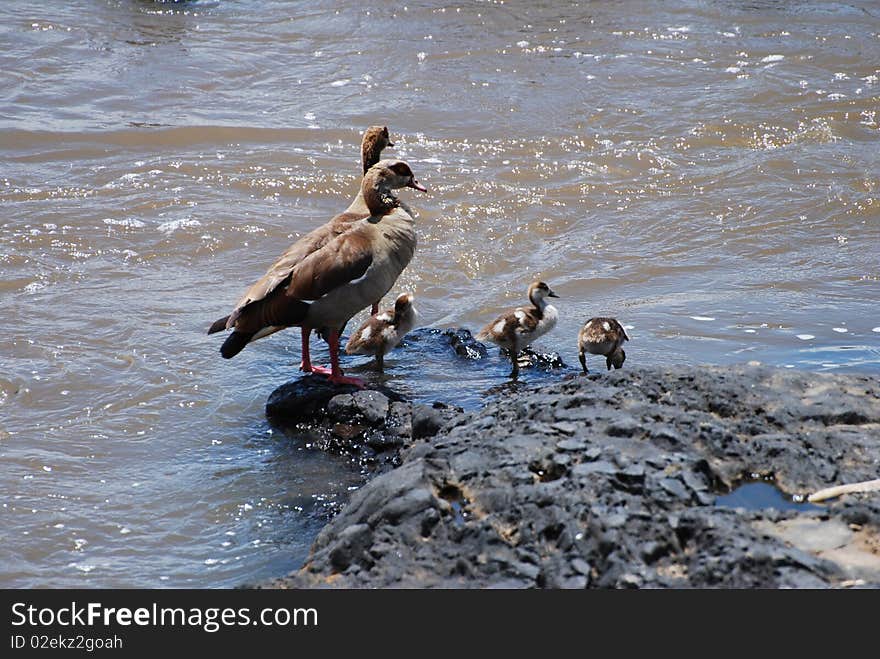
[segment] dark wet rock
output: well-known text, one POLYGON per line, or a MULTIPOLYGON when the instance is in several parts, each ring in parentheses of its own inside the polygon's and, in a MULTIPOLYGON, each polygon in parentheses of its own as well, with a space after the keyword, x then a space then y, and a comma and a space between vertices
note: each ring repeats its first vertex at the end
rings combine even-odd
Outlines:
POLYGON ((327 403, 327 414, 335 419, 344 420, 363 420, 372 425, 379 425, 384 423, 389 409, 390 401, 388 397, 379 391, 371 390, 362 390, 352 393, 337 394, 327 403))
MULTIPOLYGON (((434 587, 652 588, 663 587, 809 588, 880 584, 880 496, 849 495, 812 509, 733 509, 714 505, 714 498, 758 473, 788 493, 806 493, 831 485, 875 478, 880 456, 880 384, 876 378, 817 374, 759 368, 627 369, 569 379, 537 390, 517 389, 470 415, 424 406, 409 406, 410 435, 397 433, 401 465, 366 484, 319 535, 304 568, 272 584, 290 587, 434 587)), ((389 433, 408 421, 391 424, 389 419, 407 417, 407 403, 389 403, 383 423, 370 427, 364 414, 335 424, 361 424, 374 433, 389 433)))
POLYGON ((357 396, 356 400, 365 404, 376 394, 381 394, 387 402, 404 400, 401 395, 386 387, 375 387, 374 390, 365 391, 351 385, 335 385, 330 383, 326 377, 315 375, 305 375, 295 380, 281 385, 270 394, 266 404, 266 413, 268 417, 290 423, 308 423, 322 420, 332 399, 342 395, 357 396))
POLYGON ((487 350, 486 346, 474 338, 469 330, 460 328, 442 330, 441 334, 449 343, 449 344, 457 355, 469 359, 481 359, 487 355, 487 350))
POLYGON ((390 468, 399 464, 399 450, 411 436, 411 406, 396 392, 386 387, 363 390, 353 386, 334 386, 321 376, 306 375, 275 390, 267 400, 266 411, 270 423, 292 438, 298 438, 320 449, 352 456, 364 469, 372 471, 390 468))
POLYGON ((528 347, 521 352, 518 359, 521 368, 537 368, 545 370, 562 369, 568 368, 559 354, 555 352, 547 353, 539 352, 530 347, 528 347))
POLYGON ((471 360, 477 360, 485 358, 488 353, 486 346, 482 343, 476 340, 468 329, 462 328, 435 329, 430 328, 418 328, 407 336, 407 342, 434 341, 438 340, 443 344, 447 345, 456 356, 471 360))
POLYGON ((411 420, 412 436, 414 440, 433 437, 442 429, 451 424, 462 412, 461 408, 457 408, 441 403, 434 403, 433 406, 414 404, 411 409, 411 420))
POLYGON ((268 417, 282 418, 291 423, 315 421, 322 418, 331 399, 342 393, 353 393, 359 389, 348 385, 340 386, 334 385, 328 382, 327 378, 314 375, 305 375, 295 380, 284 384, 273 391, 268 398, 266 405, 266 413, 268 417))

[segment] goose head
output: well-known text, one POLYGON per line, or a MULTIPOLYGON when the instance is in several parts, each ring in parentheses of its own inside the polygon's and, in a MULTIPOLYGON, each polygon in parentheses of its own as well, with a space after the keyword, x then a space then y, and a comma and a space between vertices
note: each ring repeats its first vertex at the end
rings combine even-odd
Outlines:
POLYGON ((361 190, 370 212, 375 215, 384 213, 400 204, 392 190, 408 187, 424 192, 428 191, 415 178, 411 169, 407 163, 401 160, 382 160, 370 168, 364 176, 361 190))
POLYGON ((362 141, 361 149, 362 153, 362 160, 364 175, 374 165, 380 161, 383 149, 396 146, 390 140, 389 134, 387 126, 370 126, 365 132, 362 141))
POLYGON ((530 286, 528 290, 528 296, 533 305, 538 308, 543 308, 545 304, 544 299, 547 297, 559 297, 547 284, 541 281, 535 281, 530 286))

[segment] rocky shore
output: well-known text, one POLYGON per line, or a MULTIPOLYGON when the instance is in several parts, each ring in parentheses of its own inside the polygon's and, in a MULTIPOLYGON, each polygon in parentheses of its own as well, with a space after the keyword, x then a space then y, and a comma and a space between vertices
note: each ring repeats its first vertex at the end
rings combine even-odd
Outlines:
POLYGON ((360 391, 323 388, 316 377, 283 386, 270 399, 266 411, 273 423, 312 427, 318 447, 354 454, 377 473, 318 535, 305 566, 265 587, 616 588, 695 587, 880 587, 880 494, 852 494, 817 505, 723 507, 716 500, 749 480, 759 480, 779 488, 788 499, 832 485, 874 479, 880 474, 880 380, 868 376, 823 374, 746 366, 740 367, 632 368, 583 376, 568 374, 558 383, 533 389, 521 386, 470 414, 446 405, 416 405, 385 389, 360 391))

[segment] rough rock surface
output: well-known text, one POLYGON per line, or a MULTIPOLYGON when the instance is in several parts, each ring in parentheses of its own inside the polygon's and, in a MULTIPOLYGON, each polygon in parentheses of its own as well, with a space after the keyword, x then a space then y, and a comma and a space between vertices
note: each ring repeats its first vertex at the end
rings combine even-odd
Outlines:
MULTIPOLYGON (((369 481, 320 533, 302 570, 266 585, 278 587, 618 587, 808 587, 880 585, 880 495, 848 495, 812 511, 731 509, 714 505, 715 497, 756 474, 771 479, 790 494, 804 494, 829 485, 877 478, 880 467, 880 383, 875 377, 826 375, 753 367, 714 368, 630 369, 573 378, 536 391, 520 391, 471 414, 461 414, 436 424, 420 420, 431 432, 412 432, 425 409, 410 412, 410 434, 403 441, 400 466, 369 481)), ((346 398, 338 407, 349 410, 352 403, 346 398)))
POLYGON ((281 386, 271 394, 266 406, 267 417, 274 426, 288 433, 308 437, 309 443, 323 450, 354 456, 361 466, 372 471, 386 469, 399 464, 399 451, 408 441, 434 436, 462 410, 438 402, 431 406, 412 404, 403 400, 402 396, 387 387, 362 390, 353 386, 333 386, 322 376, 306 376, 281 386))

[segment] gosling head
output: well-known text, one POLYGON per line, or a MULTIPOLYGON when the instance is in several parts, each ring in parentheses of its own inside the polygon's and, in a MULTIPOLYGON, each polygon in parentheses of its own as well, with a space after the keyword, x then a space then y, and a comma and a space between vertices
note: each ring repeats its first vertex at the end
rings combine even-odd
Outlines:
POLYGON ((406 313, 410 308, 411 310, 414 300, 414 295, 410 293, 405 293, 398 296, 395 302, 395 314, 400 315, 406 313))
POLYGON ((620 369, 623 365, 626 358, 625 352, 622 348, 618 348, 616 351, 606 357, 606 364, 609 371, 611 370, 612 366, 616 369, 620 369))
POLYGON ((549 297, 558 298, 559 296, 545 283, 541 281, 535 281, 530 286, 528 292, 528 296, 531 302, 536 306, 541 306, 545 297, 549 297))

